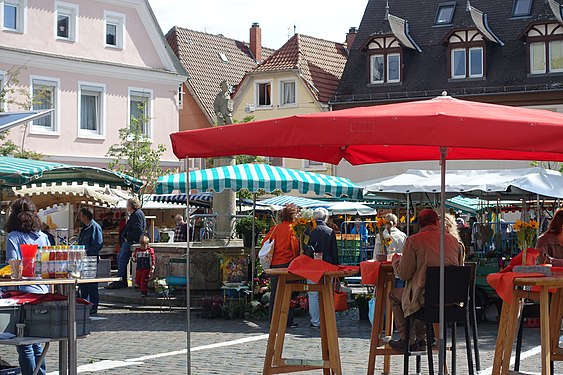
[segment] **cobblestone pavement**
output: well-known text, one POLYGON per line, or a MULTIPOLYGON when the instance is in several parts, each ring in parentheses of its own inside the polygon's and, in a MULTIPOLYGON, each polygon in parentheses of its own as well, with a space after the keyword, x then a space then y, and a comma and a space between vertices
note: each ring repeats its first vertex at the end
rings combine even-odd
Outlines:
MULTIPOLYGON (((91 322, 92 334, 79 341, 78 362, 82 373, 105 374, 184 374, 186 370, 186 346, 185 311, 164 312, 101 308, 98 319, 91 322)), ((267 323, 263 321, 253 322, 239 321, 209 320, 199 319, 194 312, 192 320, 192 374, 261 374, 266 344, 267 323)), ((369 322, 359 321, 355 309, 338 315, 338 323, 343 374, 366 374, 370 327, 369 322)), ((310 329, 306 317, 296 319, 300 326, 290 331, 286 341, 284 357, 319 359, 320 355, 320 342, 318 330, 310 329)), ((524 358, 522 370, 532 373, 539 373, 539 329, 526 329, 524 339, 524 358)), ((480 326, 480 341, 481 361, 483 371, 491 366, 496 337, 497 324, 483 322, 480 326)), ((459 328, 458 341, 458 374, 467 374, 463 330, 459 328)), ((14 347, 0 346, 0 358, 11 363, 17 363, 17 356, 14 347)), ((47 366, 50 373, 56 370, 58 361, 58 345, 54 344, 47 357, 47 366)), ((391 363, 395 374, 402 374, 402 357, 395 357, 391 363)), ((556 364, 556 373, 563 374, 563 364, 556 364)), ((381 373, 382 360, 378 360, 376 373, 381 373)), ((424 357, 422 374, 428 373, 424 357)), ((414 373, 414 359, 412 368, 410 373, 414 373)))

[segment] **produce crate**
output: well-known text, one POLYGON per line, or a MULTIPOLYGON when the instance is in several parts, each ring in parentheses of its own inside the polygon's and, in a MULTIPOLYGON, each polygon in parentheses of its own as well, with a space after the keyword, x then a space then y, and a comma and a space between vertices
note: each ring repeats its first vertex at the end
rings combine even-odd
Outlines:
MULTIPOLYGON (((16 334, 16 324, 20 323, 21 315, 21 306, 17 305, 13 306, 6 306, 0 307, 0 333, 9 333, 16 334)), ((0 371, 0 375, 2 374, 0 371)))
POLYGON ((21 374, 21 370, 20 367, 14 366, 0 366, 0 375, 16 375, 21 374))
MULTIPOLYGON (((26 336, 33 337, 59 338, 67 336, 68 309, 66 305, 54 305, 38 304, 36 305, 24 305, 25 325, 26 336)), ((84 336, 90 334, 90 313, 91 305, 76 304, 76 332, 77 336, 84 336)))

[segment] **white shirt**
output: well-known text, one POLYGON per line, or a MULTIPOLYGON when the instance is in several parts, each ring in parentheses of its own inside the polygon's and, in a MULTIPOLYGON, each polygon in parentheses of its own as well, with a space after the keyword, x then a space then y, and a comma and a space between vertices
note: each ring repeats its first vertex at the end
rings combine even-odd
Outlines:
MULTIPOLYGON (((394 249, 394 252, 398 253, 402 253, 407 238, 406 234, 395 227, 391 227, 390 233, 386 228, 383 232, 383 237, 391 237, 392 241, 388 248, 389 249, 394 249)), ((378 234, 376 237, 375 248, 374 255, 379 253, 381 245, 380 235, 378 234)))

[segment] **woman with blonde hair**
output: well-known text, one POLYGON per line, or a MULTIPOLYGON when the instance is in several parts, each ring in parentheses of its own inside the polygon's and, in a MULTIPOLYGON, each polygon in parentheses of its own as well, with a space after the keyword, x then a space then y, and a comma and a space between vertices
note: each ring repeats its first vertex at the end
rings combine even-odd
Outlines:
MULTIPOLYGON (((263 243, 271 238, 274 242, 273 254, 271 264, 271 268, 287 268, 293 259, 299 255, 299 241, 292 229, 292 224, 300 210, 295 204, 288 204, 281 210, 281 223, 272 227, 264 239, 263 243)), ((271 323, 272 312, 274 305, 278 280, 278 276, 271 276, 269 308, 269 317, 271 323)), ((290 309, 287 326, 292 328, 297 326, 293 321, 293 316, 290 309)))
POLYGON ((455 216, 447 212, 444 219, 446 232, 453 236, 459 243, 460 247, 461 265, 465 259, 465 254, 466 250, 460 235, 457 223, 455 216))

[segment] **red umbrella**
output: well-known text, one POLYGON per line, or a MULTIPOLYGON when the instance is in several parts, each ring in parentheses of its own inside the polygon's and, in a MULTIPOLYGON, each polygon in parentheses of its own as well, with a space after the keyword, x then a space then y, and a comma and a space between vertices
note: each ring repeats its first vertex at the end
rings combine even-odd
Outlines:
MULTIPOLYGON (((336 164, 345 159, 354 165, 387 162, 430 160, 441 160, 442 177, 441 214, 445 216, 445 182, 446 158, 454 160, 475 159, 563 161, 563 114, 552 112, 465 101, 444 96, 428 100, 326 112, 174 133, 171 137, 174 152, 178 158, 197 157, 214 157, 243 154, 277 157, 301 158, 336 164)), ((444 284, 444 221, 442 220, 441 255, 441 284, 444 284)), ((443 308, 444 295, 441 287, 440 294, 440 332, 443 332, 444 313, 443 308)), ((440 374, 444 367, 444 351, 440 350, 440 374)), ((440 348, 444 348, 443 337, 439 342, 440 348)))

